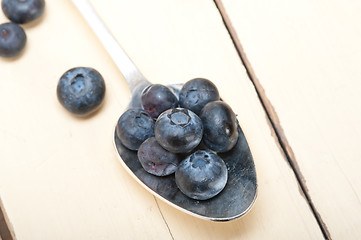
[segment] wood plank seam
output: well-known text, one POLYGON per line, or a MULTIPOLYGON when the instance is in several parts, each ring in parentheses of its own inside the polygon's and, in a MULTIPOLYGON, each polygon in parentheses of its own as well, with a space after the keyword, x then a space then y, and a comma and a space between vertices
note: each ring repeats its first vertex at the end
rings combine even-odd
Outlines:
POLYGON ((241 61, 245 68, 248 76, 254 86, 259 99, 265 112, 267 120, 271 128, 275 135, 275 140, 280 147, 280 151, 284 154, 286 160, 294 173, 296 178, 302 194, 307 202, 319 226, 325 239, 332 239, 330 234, 325 223, 313 203, 308 191, 307 185, 302 173, 299 167, 291 146, 289 144, 279 120, 278 116, 271 103, 267 97, 263 88, 256 76, 250 63, 247 58, 243 48, 237 35, 232 25, 230 20, 227 15, 226 11, 222 4, 221 0, 213 0, 222 18, 224 24, 229 34, 235 48, 239 56, 241 61))
POLYGON ((153 195, 153 197, 155 201, 159 211, 162 217, 162 218, 164 221, 169 232, 172 239, 173 240, 174 240, 174 237, 168 224, 163 214, 158 202, 157 198, 153 195))
POLYGON ((15 235, 8 218, 6 214, 4 206, 0 198, 0 239, 3 240, 16 240, 15 235))

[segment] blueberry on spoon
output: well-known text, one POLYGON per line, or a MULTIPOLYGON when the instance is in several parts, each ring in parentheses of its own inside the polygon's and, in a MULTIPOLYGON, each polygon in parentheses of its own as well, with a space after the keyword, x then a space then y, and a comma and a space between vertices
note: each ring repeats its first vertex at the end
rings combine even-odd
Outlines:
POLYGON ((201 150, 194 153, 181 162, 175 174, 176 183, 179 189, 187 196, 193 199, 200 200, 206 200, 211 198, 215 196, 221 192, 225 186, 227 182, 228 177, 228 173, 227 168, 223 160, 217 155, 211 152, 201 150))
POLYGON ((238 138, 237 121, 236 116, 229 105, 222 101, 214 101, 207 104, 201 111, 200 115, 204 128, 203 143, 210 149, 216 152, 224 152, 228 151, 234 147, 237 142, 238 138))
POLYGON ((176 154, 168 151, 161 147, 154 137, 152 137, 143 142, 139 148, 137 155, 140 162, 143 168, 149 173, 158 176, 164 176, 169 175, 175 172, 177 168, 180 161, 180 157, 176 154))
POLYGON ((200 119, 196 114, 191 111, 187 109, 181 108, 173 108, 175 109, 170 109, 162 113, 158 118, 155 124, 155 137, 160 145, 167 150, 171 152, 178 153, 185 153, 189 152, 197 146, 200 142, 202 138, 203 132, 203 127, 202 123, 200 119))
POLYGON ((210 80, 202 78, 195 78, 185 83, 180 91, 179 98, 179 102, 181 107, 189 109, 195 113, 199 114, 202 108, 208 103, 212 101, 215 101, 220 99, 219 93, 217 88, 210 80))
POLYGON ((141 144, 147 139, 154 136, 154 121, 152 117, 145 111, 141 109, 129 109, 121 115, 117 123, 116 129, 116 133, 118 137, 124 146, 131 150, 138 150, 141 144))
POLYGON ((177 107, 178 103, 178 99, 177 98, 173 93, 171 89, 163 85, 159 84, 152 84, 150 85, 144 89, 141 95, 141 102, 143 109, 149 113, 153 118, 157 118, 161 113, 168 109, 177 107))

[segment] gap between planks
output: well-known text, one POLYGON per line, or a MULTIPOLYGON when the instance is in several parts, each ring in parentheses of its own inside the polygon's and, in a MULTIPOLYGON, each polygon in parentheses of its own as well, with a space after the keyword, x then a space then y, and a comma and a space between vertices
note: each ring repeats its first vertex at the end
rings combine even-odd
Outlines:
POLYGON ((326 225, 323 220, 321 216, 315 207, 309 194, 306 182, 300 169, 292 149, 288 142, 281 125, 278 117, 271 103, 267 97, 263 88, 256 76, 250 63, 247 58, 236 32, 233 27, 224 7, 221 0, 213 0, 220 14, 224 24, 230 36, 234 46, 247 72, 249 78, 254 86, 259 99, 265 112, 268 121, 272 131, 275 135, 275 140, 280 147, 280 150, 284 155, 287 161, 295 175, 300 188, 301 193, 307 202, 319 226, 325 239, 332 239, 326 225))
POLYGON ((0 198, 0 240, 14 240, 16 239, 13 231, 10 224, 9 219, 8 219, 2 202, 0 198))
POLYGON ((159 205, 157 198, 153 195, 153 197, 155 201, 159 211, 162 217, 163 221, 164 221, 169 232, 172 239, 173 240, 174 240, 174 237, 168 224, 159 205))

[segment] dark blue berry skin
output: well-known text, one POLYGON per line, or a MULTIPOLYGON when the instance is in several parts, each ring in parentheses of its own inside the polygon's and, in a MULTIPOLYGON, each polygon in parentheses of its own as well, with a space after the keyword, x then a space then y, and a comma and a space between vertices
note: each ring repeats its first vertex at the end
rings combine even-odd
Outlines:
POLYGON ((170 88, 160 84, 152 84, 150 85, 144 89, 141 95, 141 102, 143 109, 149 113, 153 118, 157 118, 161 113, 168 109, 177 107, 178 105, 178 100, 170 88))
POLYGON ((69 111, 74 114, 78 116, 85 116, 95 111, 100 107, 105 95, 105 83, 103 78, 99 72, 92 68, 84 67, 77 67, 69 70, 62 75, 58 83, 57 88, 57 96, 60 103, 69 111))
POLYGON ((22 27, 15 23, 5 23, 0 25, 0 56, 8 58, 10 57, 14 57, 20 54, 25 47, 27 39, 25 32, 22 27))
POLYGON ((161 147, 154 137, 152 137, 143 142, 139 148, 137 155, 140 162, 145 171, 151 174, 158 176, 166 176, 171 174, 175 172, 180 162, 180 157, 176 154, 168 151, 161 147))
POLYGON ((203 132, 203 128, 202 123, 200 119, 196 114, 191 111, 187 109, 181 108, 173 108, 175 109, 170 109, 162 113, 158 118, 155 124, 155 137, 160 145, 167 150, 171 152, 178 153, 185 153, 189 152, 197 146, 200 142, 202 138, 203 132))
POLYGON ((152 117, 145 111, 141 109, 129 109, 123 113, 120 117, 117 124, 116 129, 116 133, 119 139, 124 146, 131 150, 138 150, 141 144, 147 139, 154 136, 154 121, 152 117))
POLYGON ((218 90, 214 84, 210 81, 206 79, 202 78, 195 78, 185 83, 180 92, 179 97, 179 103, 181 107, 189 109, 195 113, 199 115, 201 110, 208 102, 219 100, 220 98, 218 90))
POLYGON ((200 200, 206 200, 211 198, 215 196, 221 192, 224 188, 227 182, 228 176, 228 171, 226 166, 223 160, 217 155, 211 152, 202 150, 196 152, 189 156, 181 162, 175 174, 176 183, 179 189, 187 196, 193 199, 200 200))
POLYGON ((200 115, 204 128, 203 143, 210 149, 216 152, 224 152, 228 151, 233 148, 236 143, 238 139, 237 121, 236 116, 229 105, 222 101, 215 101, 207 104, 201 111, 200 115))
POLYGON ((8 19, 15 23, 22 24, 28 23, 37 19, 43 14, 45 7, 45 1, 43 0, 2 0, 2 5, 1 5, 4 13, 8 19))

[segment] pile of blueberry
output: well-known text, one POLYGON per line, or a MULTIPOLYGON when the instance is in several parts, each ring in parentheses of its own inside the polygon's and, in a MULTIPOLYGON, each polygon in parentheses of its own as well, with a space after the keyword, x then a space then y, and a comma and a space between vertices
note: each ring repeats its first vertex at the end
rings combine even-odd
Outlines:
POLYGON ((145 88, 141 94, 141 102, 142 108, 130 108, 122 114, 117 122, 116 131, 117 136, 123 145, 130 150, 137 151, 137 156, 144 170, 151 174, 161 177, 175 173, 175 180, 178 187, 185 195, 193 199, 200 200, 210 199, 222 191, 227 182, 228 176, 227 168, 224 162, 217 154, 231 150, 235 145, 238 139, 238 125, 235 114, 229 105, 220 99, 219 93, 215 85, 209 80, 202 78, 196 78, 185 83, 181 89, 178 96, 173 90, 161 84, 152 84, 145 88))
POLYGON ((39 18, 43 14, 45 6, 45 0, 2 0, 1 5, 3 11, 6 16, 11 22, 0 24, 0 56, 8 58, 18 56, 22 52, 25 47, 27 39, 24 29, 18 24, 26 24, 35 20, 39 18))

